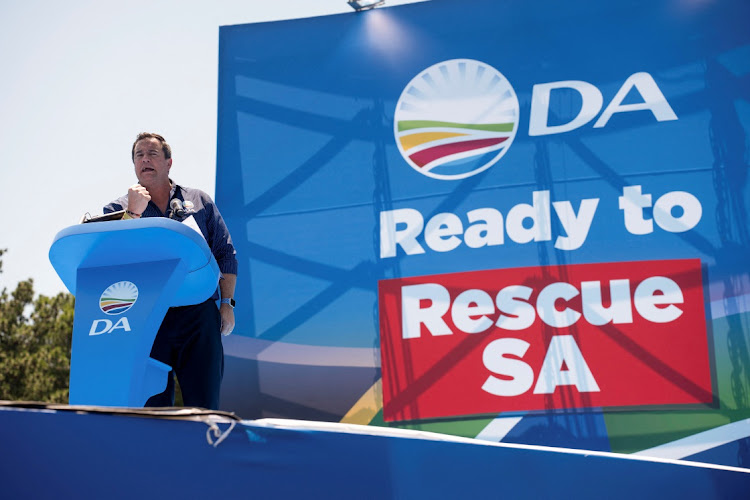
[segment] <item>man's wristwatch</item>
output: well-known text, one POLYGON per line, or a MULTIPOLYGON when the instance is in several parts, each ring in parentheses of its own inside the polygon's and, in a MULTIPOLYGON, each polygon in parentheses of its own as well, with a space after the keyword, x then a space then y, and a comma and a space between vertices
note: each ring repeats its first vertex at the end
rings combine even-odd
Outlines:
POLYGON ((235 300, 232 298, 222 298, 220 302, 222 303, 220 304, 228 304, 233 308, 235 308, 235 300))

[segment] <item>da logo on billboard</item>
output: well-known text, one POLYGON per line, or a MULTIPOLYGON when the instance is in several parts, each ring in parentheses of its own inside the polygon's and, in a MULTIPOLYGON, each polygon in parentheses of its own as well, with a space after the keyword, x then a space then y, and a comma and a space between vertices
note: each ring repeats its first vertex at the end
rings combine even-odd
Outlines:
POLYGON ((519 119, 519 105, 516 93, 506 78, 494 68, 482 62, 468 59, 455 59, 442 62, 427 68, 410 81, 401 94, 394 114, 394 132, 397 145, 403 157, 416 171, 433 178, 445 180, 460 179, 475 175, 491 167, 506 153, 515 136, 519 119))
MULTIPOLYGON (((126 281, 120 281, 109 286, 102 294, 99 300, 99 306, 102 312, 108 315, 120 315, 131 309, 137 300, 138 296, 138 288, 132 282, 126 281)), ((123 316, 113 323, 113 321, 108 319, 100 319, 94 320, 91 326, 89 334, 90 336, 113 332, 114 330, 121 329, 124 331, 131 331, 127 317, 123 316)))

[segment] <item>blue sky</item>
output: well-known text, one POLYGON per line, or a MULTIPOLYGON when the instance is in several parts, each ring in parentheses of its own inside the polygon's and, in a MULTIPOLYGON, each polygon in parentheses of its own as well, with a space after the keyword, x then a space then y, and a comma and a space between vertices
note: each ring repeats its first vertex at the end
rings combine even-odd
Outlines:
MULTIPOLYGON (((344 0, 215 0, 211 2, 180 0, 113 2, 98 0, 71 0, 60 2, 38 0, 14 1, 0 1, 0 131, 0 248, 5 248, 0 288, 14 289, 18 281, 33 277, 37 294, 53 295, 66 289, 48 261, 48 249, 58 231, 79 221, 83 213, 99 214, 103 205, 124 193, 136 181, 129 155, 133 140, 139 131, 160 131, 174 148, 172 177, 181 184, 201 188, 213 196, 215 188, 216 124, 219 26, 345 13, 356 15, 344 0)), ((391 0, 389 6, 411 3, 419 0, 391 0)))

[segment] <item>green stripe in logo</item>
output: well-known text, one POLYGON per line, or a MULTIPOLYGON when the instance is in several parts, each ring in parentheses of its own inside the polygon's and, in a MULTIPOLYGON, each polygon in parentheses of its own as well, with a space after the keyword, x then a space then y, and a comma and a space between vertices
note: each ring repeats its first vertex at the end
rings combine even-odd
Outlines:
POLYGON ((444 127, 453 128, 460 128, 474 130, 479 130, 495 132, 512 132, 516 123, 475 124, 470 124, 451 122, 423 120, 404 120, 398 122, 398 132, 423 128, 440 128, 444 127))

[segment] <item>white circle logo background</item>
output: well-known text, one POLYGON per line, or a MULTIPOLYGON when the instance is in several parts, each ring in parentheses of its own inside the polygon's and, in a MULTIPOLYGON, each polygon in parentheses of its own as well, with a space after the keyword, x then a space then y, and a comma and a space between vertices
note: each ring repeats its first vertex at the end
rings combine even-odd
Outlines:
POLYGON ((417 171, 432 178, 447 180, 461 179, 478 174, 496 163, 507 151, 515 136, 519 118, 519 104, 516 94, 507 79, 494 68, 482 62, 468 59, 455 59, 442 62, 429 67, 412 79, 401 94, 394 115, 394 132, 396 143, 404 159, 417 171))
POLYGON ((100 310, 109 315, 115 315, 123 313, 130 309, 136 302, 139 294, 137 286, 131 282, 127 281, 120 281, 109 286, 102 294, 99 301, 100 310))

